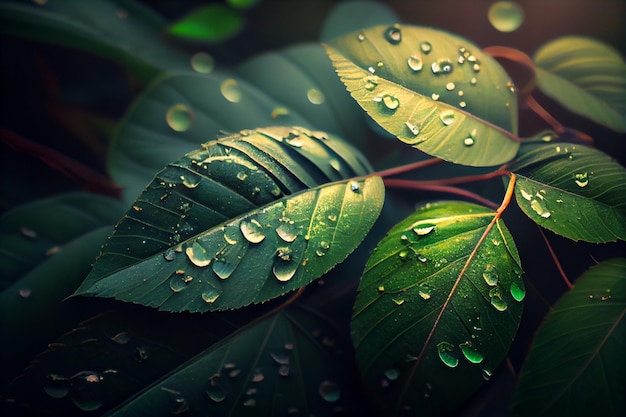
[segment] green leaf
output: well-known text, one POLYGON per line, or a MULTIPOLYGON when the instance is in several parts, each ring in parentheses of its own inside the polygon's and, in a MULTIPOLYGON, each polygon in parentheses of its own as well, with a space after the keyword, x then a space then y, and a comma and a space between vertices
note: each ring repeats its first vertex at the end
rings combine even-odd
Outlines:
POLYGON ((332 415, 336 409, 348 409, 356 404, 349 385, 346 381, 345 359, 335 349, 335 337, 330 326, 317 317, 299 310, 291 311, 283 310, 227 338, 190 360, 112 411, 109 416, 144 415, 161 415, 165 409, 174 413, 188 411, 191 415, 248 416, 288 415, 298 413, 305 415, 332 415))
POLYGON ((517 175, 515 190, 516 201, 524 213, 539 225, 556 233, 574 240, 583 240, 589 242, 606 242, 626 239, 626 170, 609 156, 597 150, 580 145, 565 143, 526 146, 517 161, 509 169, 517 175))
POLYGON ((164 69, 171 70, 189 68, 189 58, 182 52, 162 41, 160 34, 167 22, 150 9, 137 2, 125 0, 108 0, 89 3, 71 0, 54 0, 39 6, 33 2, 0 2, 0 27, 2 32, 39 41, 83 50, 110 58, 126 66, 144 79, 150 79, 164 69))
POLYGON ((541 91, 558 102, 569 110, 619 132, 626 132, 626 63, 618 51, 600 41, 578 36, 566 36, 552 41, 542 46, 533 57, 536 67, 537 85, 541 91))
POLYGON ((368 168, 355 150, 341 141, 322 132, 313 132, 300 128, 275 128, 245 132, 215 141, 169 165, 157 175, 118 225, 90 274, 76 293, 109 297, 151 306, 170 311, 201 311, 229 309, 267 300, 304 285, 317 278, 352 252, 368 232, 381 210, 384 192, 382 181, 379 177, 348 181, 340 180, 366 174, 368 168))
POLYGON ((45 260, 49 256, 54 254, 75 239, 100 227, 113 225, 124 212, 121 205, 118 201, 98 195, 83 193, 68 193, 22 205, 7 212, 0 217, 0 270, 2 270, 2 290, 45 260))
POLYGON ((359 30, 362 28, 385 24, 392 25, 400 20, 394 11, 388 6, 377 2, 369 1, 351 1, 337 3, 333 6, 325 20, 321 31, 320 38, 322 41, 327 42, 344 34, 359 30))
POLYGON ((402 141, 427 153, 459 164, 475 166, 492 166, 506 162, 515 157, 519 144, 515 135, 517 128, 517 104, 513 84, 498 63, 467 40, 438 30, 405 25, 378 26, 343 36, 324 46, 341 79, 356 101, 379 125, 402 141))
POLYGON ((370 394, 383 410, 394 415, 408 411, 410 415, 435 415, 451 413, 488 379, 507 353, 520 321, 525 293, 519 256, 512 238, 500 218, 489 228, 497 212, 477 205, 463 202, 438 202, 426 204, 394 227, 375 249, 367 263, 353 311, 352 334, 360 369, 370 394))
POLYGON ((626 322, 624 318, 626 311, 626 258, 615 258, 601 263, 591 268, 577 280, 574 287, 560 299, 546 318, 535 337, 530 353, 519 377, 511 406, 512 416, 552 416, 556 415, 581 416, 597 415, 617 416, 626 414, 626 404, 624 394, 626 390, 626 379, 623 371, 626 367, 626 322))
POLYGON ((195 10, 173 23, 168 27, 167 32, 170 35, 183 40, 211 42, 227 39, 239 32, 244 23, 244 19, 240 13, 233 9, 220 4, 214 4, 201 7, 195 10))

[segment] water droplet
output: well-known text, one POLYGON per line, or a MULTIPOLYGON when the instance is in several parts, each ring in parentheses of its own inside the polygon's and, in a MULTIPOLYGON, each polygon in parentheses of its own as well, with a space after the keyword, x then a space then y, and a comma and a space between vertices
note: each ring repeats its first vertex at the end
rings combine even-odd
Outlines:
POLYGON ((488 11, 488 19, 489 21, 495 29, 501 32, 511 32, 517 30, 521 25, 524 19, 524 13, 522 7, 517 3, 509 1, 497 1, 491 5, 488 11))
POLYGON ((351 181, 350 184, 350 190, 356 193, 360 193, 360 187, 359 183, 355 181, 351 181))
POLYGON ((264 380, 264 376, 262 372, 261 371, 257 369, 253 375, 252 380, 252 382, 260 382, 264 380))
POLYGON ((538 200, 533 199, 530 204, 531 208, 539 215, 543 218, 549 218, 551 214, 550 211, 545 208, 542 203, 538 200))
POLYGON ((190 410, 189 409, 189 405, 186 398, 181 395, 180 393, 176 393, 176 394, 173 399, 173 404, 171 408, 171 414, 175 415, 179 415, 185 413, 190 410))
POLYGON ((399 258, 403 261, 409 260, 408 259, 409 251, 407 250, 403 250, 399 252, 399 258))
POLYGON ((325 97, 323 93, 319 90, 314 88, 310 88, 307 92, 307 98, 312 104, 319 105, 324 103, 325 99, 325 97))
POLYGON ((389 95, 384 95, 382 98, 382 102, 387 109, 394 111, 400 106, 400 101, 396 97, 389 95))
POLYGON ((433 74, 438 75, 448 74, 452 72, 454 68, 452 63, 448 60, 444 59, 433 62, 431 65, 431 69, 433 73, 433 74))
POLYGON ((506 85, 509 90, 513 93, 515 93, 517 92, 517 88, 516 87, 512 81, 508 81, 506 85))
POLYGON ((423 284, 422 283, 419 287, 418 293, 421 298, 425 300, 429 300, 431 297, 431 293, 430 288, 423 284))
POLYGON ((289 375, 290 369, 288 365, 281 365, 278 372, 280 376, 285 377, 286 377, 289 375))
POLYGON ((183 185, 187 188, 188 188, 192 189, 197 187, 200 183, 202 178, 200 175, 192 174, 191 173, 180 177, 183 185))
POLYGON ((256 400, 253 398, 248 398, 243 401, 243 405, 246 407, 252 407, 256 406, 256 400))
POLYGON ((329 380, 325 380, 320 383, 318 391, 320 395, 325 401, 330 402, 336 402, 340 397, 341 392, 340 388, 337 384, 329 380))
POLYGON ((55 374, 51 374, 46 376, 46 380, 43 388, 47 395, 53 398, 64 398, 70 392, 69 388, 68 379, 62 376, 55 374))
POLYGON ((515 282, 511 282, 510 292, 512 297, 517 301, 522 301, 525 297, 526 292, 524 287, 522 283, 519 284, 515 282))
POLYGON ((423 224, 425 225, 420 225, 413 228, 413 231, 419 236, 425 236, 429 234, 435 229, 435 225, 427 224, 423 224))
POLYGON ((72 402, 80 409, 83 411, 88 411, 86 412, 94 411, 98 409, 104 404, 102 401, 96 400, 87 400, 76 398, 72 398, 72 402))
POLYGON ((220 91, 224 98, 230 102, 236 103, 240 101, 242 94, 235 79, 230 78, 223 81, 220 86, 220 91))
POLYGON ((522 189, 520 189, 520 193, 524 199, 528 200, 529 202, 532 198, 532 194, 531 194, 526 191, 522 189))
POLYGON ((440 95, 436 93, 432 93, 431 96, 432 100, 436 100, 435 101, 439 99, 440 97, 440 95))
POLYGON ((208 304, 211 304, 215 302, 219 297, 221 294, 221 290, 211 286, 206 287, 201 294, 202 300, 208 304))
POLYGON ((251 243, 259 243, 265 239, 265 235, 263 231, 263 227, 257 220, 253 219, 250 221, 242 221, 240 224, 240 229, 245 239, 251 243))
POLYGON ((390 44, 395 45, 400 43, 402 38, 400 29, 397 25, 395 26, 391 26, 386 29, 384 33, 385 38, 390 44))
POLYGON ((220 253, 213 263, 212 268, 213 272, 221 279, 228 279, 232 274, 236 268, 238 264, 235 262, 229 262, 223 255, 223 253, 220 253))
POLYGON ((451 110, 444 110, 444 111, 440 113, 439 117, 445 126, 449 126, 450 125, 454 122, 455 116, 454 112, 451 110))
POLYGON ((486 368, 483 368, 482 370, 481 368, 481 372, 483 379, 487 381, 490 380, 490 379, 492 375, 492 371, 486 368))
POLYGON ((29 288, 21 288, 20 290, 19 288, 18 294, 21 298, 25 299, 29 298, 32 294, 32 290, 29 288))
POLYGON ((472 66, 472 70, 477 73, 480 72, 481 67, 479 67, 481 66, 477 63, 472 66))
POLYGON ((276 258, 273 265, 273 273, 275 277, 278 281, 285 282, 290 280, 294 276, 296 272, 299 264, 291 259, 291 250, 288 248, 278 248, 276 254, 276 258))
POLYGON ((470 79, 470 85, 476 85, 477 83, 477 79, 474 77, 470 79))
POLYGON ((191 127, 194 117, 192 110, 185 104, 175 104, 168 109, 166 113, 166 121, 169 127, 173 130, 177 132, 182 132, 186 131, 191 127))
POLYGON ((130 336, 128 332, 119 332, 112 337, 111 336, 111 340, 118 344, 123 345, 127 344, 130 340, 130 336))
POLYGON ((201 267, 205 267, 211 263, 212 257, 208 253, 205 248, 196 241, 191 246, 186 248, 185 252, 190 261, 195 265, 201 267))
POLYGON ((169 281, 169 285, 171 290, 176 293, 186 289, 187 284, 184 280, 181 275, 175 274, 175 275, 171 277, 169 281))
POLYGON ((503 311, 507 309, 507 305, 506 303, 502 298, 502 296, 498 287, 497 287, 490 289, 489 295, 491 298, 490 302, 495 309, 499 311, 503 311))
POLYGON ((468 137, 463 140, 463 145, 468 147, 473 146, 475 142, 473 138, 472 137, 468 137))
POLYGON ((575 176, 575 182, 578 187, 586 187, 589 183, 589 179, 587 171, 582 173, 576 173, 575 176))
POLYGON ((241 171, 236 174, 236 178, 240 180, 240 181, 244 181, 248 176, 245 172, 241 171))
POLYGON ((422 262, 423 263, 427 262, 427 258, 423 255, 421 254, 417 254, 417 257, 418 261, 422 262))
POLYGON ((366 38, 364 34, 364 32, 363 34, 362 32, 357 35, 357 39, 359 42, 363 42, 366 38))
POLYGON ((209 398, 213 401, 219 403, 225 400, 227 393, 224 389, 219 382, 219 374, 212 376, 209 381, 209 385, 206 391, 209 398))
POLYGON ((384 374, 387 379, 391 381, 394 381, 398 379, 400 373, 399 372, 396 368, 390 368, 385 371, 384 374))
POLYGON ((330 244, 329 243, 325 241, 321 241, 317 249, 316 250, 316 255, 320 257, 325 255, 329 249, 330 248, 330 244))
POLYGON ((432 51, 432 46, 430 42, 425 41, 420 44, 420 48, 423 53, 427 55, 432 51))
POLYGON ((143 346, 137 346, 135 350, 135 360, 140 363, 143 362, 149 358, 149 354, 147 348, 143 346))
POLYGON ((396 299, 392 298, 392 301, 398 306, 402 306, 400 305, 404 304, 405 300, 403 299, 396 299))
POLYGON ((471 342, 468 341, 461 344, 459 346, 464 356, 469 362, 477 364, 483 361, 483 355, 476 350, 473 346, 471 342))
POLYGON ((453 91, 456 87, 455 83, 451 82, 450 82, 446 84, 446 90, 451 91, 453 91))
POLYGON ((437 344, 437 348, 439 356, 442 362, 447 366, 453 368, 457 366, 459 361, 458 358, 453 355, 454 347, 451 343, 444 341, 437 344))
POLYGON ((415 124, 413 124, 407 121, 406 123, 405 121, 405 125, 409 131, 412 135, 417 136, 419 133, 419 126, 415 124))
POLYGON ((413 72, 417 72, 421 71, 423 67, 423 63, 420 57, 418 57, 413 55, 408 58, 407 62, 409 67, 413 72))
POLYGON ((488 285, 493 287, 497 285, 499 278, 496 268, 493 264, 487 264, 485 268, 485 270, 482 275, 483 278, 488 285))
POLYGON ((284 242, 291 243, 299 236, 295 233, 293 225, 289 223, 281 223, 276 229, 277 234, 284 242))
POLYGON ((198 52, 191 57, 190 63, 193 70, 199 73, 207 74, 213 71, 214 65, 214 60, 212 56, 204 52, 198 52))
POLYGON ((170 248, 171 249, 167 249, 163 254, 164 259, 167 261, 172 261, 175 259, 176 255, 176 253, 174 249, 170 248))

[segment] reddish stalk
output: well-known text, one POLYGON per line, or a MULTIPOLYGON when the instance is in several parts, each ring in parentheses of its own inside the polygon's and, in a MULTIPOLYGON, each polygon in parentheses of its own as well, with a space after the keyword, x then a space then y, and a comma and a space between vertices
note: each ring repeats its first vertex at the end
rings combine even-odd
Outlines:
POLYGON ((508 170, 507 172, 504 166, 495 171, 483 174, 465 176, 449 178, 442 179, 436 180, 424 180, 419 182, 426 184, 439 185, 461 184, 464 183, 476 182, 483 181, 499 177, 508 174, 508 170))
POLYGON ((573 285, 565 273, 553 249, 541 227, 537 226, 542 237, 549 251, 554 263, 558 270, 561 276, 569 289, 573 289, 573 285))
POLYGON ((564 133, 565 129, 562 124, 549 114, 532 96, 528 95, 526 98, 526 105, 540 117, 551 126, 554 131, 559 135, 564 133))
MULTIPOLYGON (((460 272, 439 312, 437 317, 434 322, 420 352, 417 356, 414 364, 407 378, 408 381, 412 380, 414 374, 421 361, 424 357, 425 353, 444 314, 460 282, 476 255, 480 247, 490 233, 494 226, 510 203, 513 193, 516 180, 515 174, 511 173, 509 183, 504 197, 493 218, 490 222, 474 247, 467 260, 460 272)), ((406 394, 409 384, 405 384, 398 398, 398 405, 402 404, 402 400, 406 394)))
POLYGON ((532 76, 526 84, 519 90, 520 96, 524 97, 528 96, 535 87, 535 65, 532 59, 528 55, 521 51, 516 49, 502 46, 492 46, 482 49, 482 51, 496 58, 502 58, 522 65, 532 72, 532 76))
POLYGON ((448 193, 466 197, 474 200, 493 209, 497 209, 498 205, 487 199, 479 195, 464 189, 456 187, 452 187, 444 185, 433 184, 421 181, 400 179, 384 179, 385 187, 410 189, 426 191, 430 191, 448 193))
POLYGON ((425 160, 416 162, 405 165, 399 166, 377 172, 375 175, 385 178, 386 177, 400 174, 423 168, 443 162, 445 162, 439 158, 432 158, 425 160))

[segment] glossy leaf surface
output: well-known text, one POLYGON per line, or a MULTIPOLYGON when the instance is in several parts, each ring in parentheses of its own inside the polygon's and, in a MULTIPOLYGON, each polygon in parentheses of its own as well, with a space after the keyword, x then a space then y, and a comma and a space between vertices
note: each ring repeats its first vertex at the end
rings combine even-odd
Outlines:
POLYGON ((543 227, 574 240, 582 240, 590 242, 606 242, 626 239, 626 170, 607 155, 597 150, 580 145, 565 143, 526 146, 520 157, 510 169, 517 174, 517 182, 515 188, 516 201, 526 215, 543 227))
POLYGON ((165 410, 184 412, 194 415, 245 416, 302 414, 307 415, 331 415, 337 407, 344 409, 353 401, 350 394, 350 388, 345 382, 343 358, 338 354, 332 329, 317 317, 302 311, 287 310, 279 312, 223 340, 190 360, 112 411, 109 416, 144 415, 160 415, 165 410), (331 345, 321 340, 332 341, 331 345))
POLYGON ((166 21, 152 10, 137 2, 125 0, 110 0, 94 2, 84 2, 69 0, 55 0, 39 5, 34 2, 25 2, 5 1, 0 4, 0 27, 2 32, 35 40, 80 49, 113 59, 123 64, 145 79, 149 79, 164 69, 170 70, 189 68, 189 59, 185 54, 160 40, 160 33, 165 27, 166 21))
POLYGON ((484 207, 464 202, 439 202, 425 205, 394 227, 375 249, 367 263, 360 285, 352 320, 352 334, 358 361, 366 384, 376 403, 389 413, 401 414, 408 410, 410 415, 437 415, 451 412, 465 400, 485 381, 504 358, 520 321, 525 293, 519 256, 512 238, 502 221, 498 220, 481 243, 481 239, 496 213, 484 207))
POLYGON ((530 353, 519 378, 511 408, 513 416, 552 416, 556 415, 581 416, 595 415, 612 416, 623 415, 626 410, 625 392, 626 388, 626 358, 624 354, 626 348, 626 258, 615 258, 600 263, 587 271, 575 283, 575 287, 560 299, 546 318, 535 338, 530 353))
POLYGON ((335 4, 325 19, 320 36, 321 41, 327 42, 342 35, 367 27, 385 24, 392 25, 396 23, 400 20, 396 13, 386 5, 380 3, 368 1, 349 1, 335 4))
POLYGON ((519 146, 514 135, 517 130, 517 104, 514 86, 502 68, 489 56, 481 53, 479 48, 465 39, 433 29, 404 25, 386 26, 382 25, 345 35, 328 43, 326 48, 339 76, 356 101, 379 125, 402 141, 432 155, 460 164, 476 166, 489 166, 501 164, 513 158, 519 146))
POLYGON ((355 150, 335 137, 298 128, 269 128, 246 132, 209 143, 204 148, 188 154, 159 173, 122 220, 78 293, 111 297, 173 311, 203 311, 235 308, 254 302, 261 302, 299 287, 320 276, 356 248, 376 219, 382 206, 384 191, 380 178, 339 182, 307 190, 317 185, 365 174, 368 169, 355 150), (144 280, 145 271, 149 271, 149 279, 144 280))
POLYGON ((182 40, 212 42, 228 38, 234 35, 240 30, 244 23, 242 15, 235 10, 223 5, 215 4, 200 7, 178 20, 168 27, 167 33, 182 40))
POLYGON ((617 131, 626 132, 626 62, 615 49, 597 40, 575 36, 567 36, 552 41, 541 47, 533 57, 536 67, 537 84, 541 91, 552 98, 571 111, 617 131))

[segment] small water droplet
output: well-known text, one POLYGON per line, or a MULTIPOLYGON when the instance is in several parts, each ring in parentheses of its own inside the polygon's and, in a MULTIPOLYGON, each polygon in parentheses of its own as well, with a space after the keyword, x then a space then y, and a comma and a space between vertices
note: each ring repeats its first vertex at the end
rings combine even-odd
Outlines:
POLYGON ((361 192, 359 183, 355 181, 351 181, 349 187, 350 185, 350 190, 356 193, 360 193, 361 192))
POLYGON ((452 63, 448 60, 446 59, 443 59, 436 61, 431 64, 431 71, 436 75, 441 75, 448 74, 452 72, 454 68, 452 63))
POLYGON ((524 13, 522 7, 517 3, 510 1, 497 1, 490 6, 488 12, 488 19, 489 21, 495 29, 501 32, 511 32, 517 30, 521 25, 524 19, 524 13))
POLYGON ((524 287, 522 283, 518 284, 517 282, 513 282, 511 283, 510 292, 512 297, 517 301, 521 301, 525 298, 526 292, 524 287))
POLYGON ((495 265, 491 264, 487 264, 485 268, 485 270, 482 275, 483 278, 488 285, 493 287, 497 285, 499 278, 495 265))
POLYGON ((137 346, 135 350, 135 360, 140 363, 143 362, 149 358, 149 354, 147 348, 143 346, 137 346))
POLYGON ((191 126, 194 118, 194 114, 191 109, 187 105, 178 103, 172 106, 167 110, 166 115, 166 121, 169 127, 173 130, 177 132, 183 132, 188 130, 191 126))
POLYGON ((262 372, 261 371, 257 369, 253 375, 252 380, 252 382, 260 382, 264 380, 264 376, 262 372))
POLYGON ((451 343, 444 341, 437 344, 437 348, 439 356, 442 362, 447 366, 453 368, 457 366, 459 361, 457 357, 453 355, 454 347, 451 343))
POLYGON ((472 70, 477 73, 480 72, 481 67, 480 66, 478 63, 476 63, 472 66, 472 70))
POLYGON ((50 397, 59 399, 67 396, 69 392, 69 386, 68 379, 62 376, 55 374, 48 374, 46 378, 43 389, 50 397))
POLYGON ((477 83, 477 79, 474 77, 470 79, 470 85, 476 85, 477 83))
POLYGON ((517 89, 515 85, 512 81, 508 81, 506 85, 510 92, 515 93, 517 92, 517 89))
POLYGON ((357 35, 357 39, 359 42, 363 42, 366 38, 364 34, 364 32, 363 34, 362 32, 357 35))
POLYGON ((399 252, 399 255, 398 255, 401 260, 404 261, 408 260, 409 251, 407 250, 403 250, 399 252))
POLYGON ((241 91, 238 86, 238 82, 234 79, 228 78, 221 83, 220 87, 220 91, 224 98, 230 102, 235 103, 240 102, 242 95, 241 91))
POLYGON ((473 146, 475 142, 473 138, 469 137, 468 137, 463 140, 463 145, 468 147, 473 146))
POLYGON ((243 405, 246 407, 255 407, 256 405, 256 400, 253 398, 247 398, 243 401, 243 405))
POLYGON ((219 374, 210 378, 208 387, 206 390, 208 397, 213 401, 219 403, 226 399, 227 393, 224 389, 219 382, 219 374))
POLYGON ((316 255, 320 257, 325 255, 329 249, 330 248, 330 244, 329 243, 325 241, 321 241, 317 249, 316 250, 316 255))
POLYGON ((407 121, 406 123, 405 121, 405 125, 409 131, 412 135, 417 136, 419 133, 419 126, 415 124, 413 124, 407 121))
POLYGON ((432 100, 433 100, 437 101, 440 97, 440 95, 436 93, 432 93, 431 96, 432 100))
POLYGON ((389 95, 384 95, 382 98, 382 102, 387 109, 393 111, 397 110, 400 105, 400 101, 396 97, 389 95))
POLYGON ((241 171, 236 174, 236 178, 240 180, 240 181, 244 181, 248 176, 245 172, 241 171))
POLYGON ((392 298, 392 301, 398 306, 402 306, 400 305, 404 304, 405 300, 403 299, 396 299, 392 298))
POLYGON ((250 221, 242 221, 240 224, 240 229, 245 239, 251 243, 259 243, 265 239, 265 235, 263 231, 263 227, 257 220, 253 219, 250 221))
POLYGON ((29 288, 20 288, 18 292, 19 296, 24 299, 29 299, 32 294, 32 290, 29 288))
POLYGON ((195 265, 201 267, 205 267, 211 263, 212 257, 208 253, 205 248, 196 241, 191 246, 186 248, 185 252, 190 261, 195 265))
POLYGON ((430 42, 425 41, 420 44, 420 48, 423 53, 427 55, 432 51, 432 46, 430 42))
POLYGON ((468 341, 461 344, 459 346, 464 356, 469 362, 477 364, 482 362, 484 358, 483 355, 474 348, 471 342, 468 341))
POLYGON ((213 71, 214 65, 214 60, 212 56, 205 52, 198 52, 191 57, 190 63, 193 70, 199 73, 207 74, 213 71))
POLYGON ((207 286, 203 291, 201 295, 201 297, 204 302, 208 304, 212 304, 213 303, 218 299, 221 294, 221 290, 211 286, 207 286))
POLYGON ((431 297, 431 290, 424 284, 420 284, 419 288, 418 293, 421 298, 425 300, 429 300, 431 297))
POLYGON ((323 104, 325 100, 325 97, 323 93, 319 90, 314 88, 310 88, 307 92, 307 99, 308 99, 310 103, 317 105, 323 104))
POLYGON ((421 71, 423 67, 423 63, 420 57, 418 57, 414 55, 413 55, 408 58, 407 63, 409 67, 413 72, 417 72, 421 71))
POLYGON ((185 289, 186 289, 187 284, 184 280, 181 275, 175 274, 170 278, 169 283, 170 288, 173 292, 177 293, 185 289))
POLYGON ((537 200, 533 199, 530 204, 531 208, 539 215, 543 218, 549 218, 551 214, 549 210, 543 206, 543 205, 540 200, 537 200))
POLYGON ((506 303, 502 298, 502 296, 498 287, 497 287, 490 289, 489 296, 491 297, 490 301, 492 305, 496 310, 500 311, 504 311, 508 308, 506 303))
POLYGON ((425 256, 421 254, 417 254, 417 259, 422 263, 426 263, 427 261, 427 260, 426 256, 425 256))
POLYGON ((532 194, 531 194, 526 191, 522 189, 520 189, 520 193, 524 199, 528 200, 529 202, 532 198, 532 194))
POLYGON ((582 188, 587 186, 589 183, 589 177, 587 172, 582 172, 584 173, 576 173, 574 179, 575 177, 575 182, 577 186, 582 188))
POLYGON ((387 28, 384 33, 385 38, 390 44, 395 45, 400 43, 402 38, 400 28, 396 25, 397 26, 392 26, 387 28))
POLYGON ((187 188, 188 188, 192 189, 197 187, 200 183, 202 179, 201 175, 191 174, 191 173, 180 177, 181 180, 183 185, 187 188))
POLYGON ((455 83, 451 82, 450 82, 446 84, 446 90, 451 91, 453 91, 456 87, 455 83))
POLYGON ((175 249, 169 248, 163 254, 164 259, 167 261, 172 261, 175 259, 176 255, 175 249))
POLYGON ((444 110, 444 111, 440 113, 439 117, 442 122, 445 126, 449 126, 453 123, 455 119, 455 115, 453 111, 451 110, 444 110))
POLYGON ((398 379, 400 374, 397 368, 388 368, 384 373, 385 377, 390 381, 394 381, 398 379))
POLYGON ((336 402, 340 397, 341 393, 340 388, 337 384, 329 380, 325 380, 320 383, 318 390, 319 394, 325 401, 330 402, 336 402))

